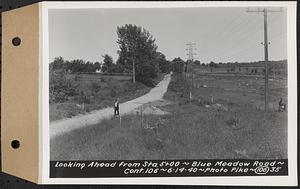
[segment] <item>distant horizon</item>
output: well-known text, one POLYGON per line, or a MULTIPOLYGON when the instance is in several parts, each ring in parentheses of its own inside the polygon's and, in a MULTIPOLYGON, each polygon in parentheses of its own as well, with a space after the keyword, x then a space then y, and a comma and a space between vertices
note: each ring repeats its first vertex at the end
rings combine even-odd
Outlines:
MULTIPOLYGON (((88 60, 80 59, 75 59, 69 60, 64 58, 65 57, 59 56, 58 57, 54 57, 56 58, 60 57, 64 59, 62 60, 66 61, 70 61, 69 62, 77 60, 81 60, 85 62, 86 63, 93 63, 93 64, 97 62, 101 64, 104 62, 102 60, 101 62, 97 61, 93 62, 88 60)), ((221 63, 223 64, 236 63, 251 63, 266 62, 263 60, 258 60, 256 61, 239 62, 213 62, 217 64, 221 63)), ((286 59, 281 59, 279 60, 268 60, 268 62, 274 62, 285 61, 289 61, 286 59)), ((208 64, 211 62, 201 62, 200 60, 201 65, 203 63, 207 65, 208 64)), ((117 61, 113 60, 113 63, 116 64, 116 62, 117 61)), ((185 61, 185 60, 180 57, 176 57, 176 58, 180 58, 185 61)), ((53 60, 48 63, 52 63, 54 60, 53 58, 53 60)), ((168 59, 166 60, 171 61, 173 60, 169 60, 168 59)), ((193 60, 196 61, 198 60, 193 60)))
MULTIPOLYGON (((170 61, 177 57, 187 61, 186 43, 195 42, 197 56, 193 59, 198 60, 202 63, 217 62, 241 62, 260 61, 264 59, 264 49, 261 43, 263 40, 263 14, 259 13, 247 13, 246 8, 220 7, 211 8, 206 7, 204 8, 164 8, 132 9, 128 8, 124 9, 53 9, 49 10, 49 22, 50 62, 56 57, 61 56, 68 60, 80 59, 92 62, 102 62, 104 53, 110 55, 116 63, 118 56, 117 51, 119 48, 117 42, 117 27, 127 24, 132 24, 143 27, 150 32, 156 40, 158 51, 163 53, 166 57, 170 61)), ((286 10, 281 13, 270 13, 268 18, 269 56, 269 60, 280 60, 287 59, 286 10)))

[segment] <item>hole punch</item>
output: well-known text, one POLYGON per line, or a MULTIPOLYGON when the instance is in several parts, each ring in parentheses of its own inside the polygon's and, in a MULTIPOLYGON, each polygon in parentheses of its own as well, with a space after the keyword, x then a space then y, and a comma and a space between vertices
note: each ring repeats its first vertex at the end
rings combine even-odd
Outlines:
POLYGON ((15 46, 19 46, 21 43, 21 39, 18 37, 14 37, 12 40, 12 44, 15 46))
POLYGON ((11 143, 12 148, 17 149, 20 147, 20 142, 17 140, 13 140, 11 143))

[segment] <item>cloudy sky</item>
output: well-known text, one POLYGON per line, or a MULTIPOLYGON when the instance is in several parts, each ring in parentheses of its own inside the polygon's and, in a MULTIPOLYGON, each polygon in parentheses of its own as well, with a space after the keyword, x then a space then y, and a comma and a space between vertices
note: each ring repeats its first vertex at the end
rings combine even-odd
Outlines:
MULTIPOLYGON (((118 57, 117 53, 118 47, 117 42, 117 27, 127 24, 134 24, 143 27, 149 31, 154 37, 158 46, 158 51, 164 53, 169 60, 179 57, 186 60, 187 58, 186 44, 190 42, 196 43, 195 58, 205 63, 212 61, 217 62, 244 61, 255 61, 264 59, 263 43, 263 13, 247 13, 245 8, 163 8, 159 9, 149 8, 147 9, 64 9, 49 10, 50 59, 51 62, 54 57, 61 56, 67 60, 82 59, 93 62, 98 61, 102 61, 102 55, 107 54, 111 55, 115 62, 118 57)), ((273 12, 268 14, 268 32, 270 44, 269 49, 269 59, 274 61, 287 58, 286 11, 282 12, 273 12)))

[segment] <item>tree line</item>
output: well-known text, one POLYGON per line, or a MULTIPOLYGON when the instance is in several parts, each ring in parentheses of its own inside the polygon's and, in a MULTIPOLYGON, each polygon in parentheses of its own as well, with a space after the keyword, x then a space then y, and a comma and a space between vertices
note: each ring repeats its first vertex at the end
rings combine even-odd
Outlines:
POLYGON ((157 50, 157 46, 155 42, 155 38, 150 34, 150 32, 143 28, 132 24, 127 24, 123 26, 117 27, 117 33, 118 37, 117 44, 119 45, 118 58, 115 63, 112 57, 107 54, 103 55, 103 63, 95 62, 96 63, 82 60, 77 60, 67 61, 60 57, 55 58, 53 62, 50 63, 50 70, 63 70, 67 73, 90 73, 99 70, 104 73, 132 73, 134 63, 135 67, 136 80, 146 85, 151 86, 155 85, 154 80, 158 75, 160 73, 167 73, 171 71, 180 73, 185 71, 187 63, 179 57, 170 61, 166 59, 165 55, 157 50))
POLYGON ((53 62, 50 63, 49 68, 51 70, 65 70, 66 72, 73 73, 87 73, 96 72, 96 70, 100 70, 101 68, 101 64, 98 62, 93 63, 93 62, 86 61, 79 59, 73 60, 71 61, 65 60, 61 57, 56 57, 53 62))

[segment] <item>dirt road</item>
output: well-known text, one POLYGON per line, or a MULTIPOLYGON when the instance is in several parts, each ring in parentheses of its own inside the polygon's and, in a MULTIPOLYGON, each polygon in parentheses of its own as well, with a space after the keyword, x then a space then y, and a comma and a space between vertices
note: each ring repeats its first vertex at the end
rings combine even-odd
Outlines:
MULTIPOLYGON (((113 115, 113 107, 103 109, 94 111, 89 114, 81 115, 68 119, 60 120, 50 123, 50 138, 69 132, 73 130, 92 125, 100 122, 104 119, 111 118, 113 115)), ((162 99, 164 94, 167 90, 171 78, 171 74, 167 74, 164 78, 157 86, 152 89, 146 94, 142 96, 124 103, 120 104, 120 112, 121 116, 137 108, 143 104, 162 99)))

